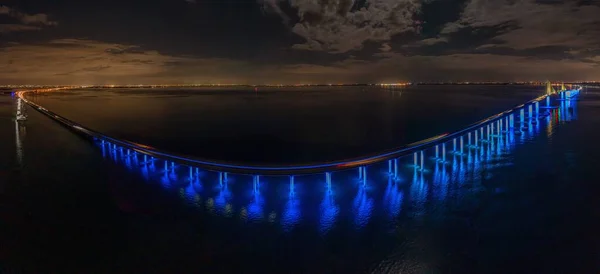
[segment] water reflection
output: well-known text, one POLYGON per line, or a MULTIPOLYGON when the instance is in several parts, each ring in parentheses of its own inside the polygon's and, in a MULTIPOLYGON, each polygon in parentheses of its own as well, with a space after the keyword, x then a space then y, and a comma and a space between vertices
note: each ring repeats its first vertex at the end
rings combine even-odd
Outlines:
POLYGON ((319 231, 321 234, 325 234, 331 230, 335 223, 340 210, 338 205, 337 205, 334 197, 330 191, 326 191, 323 199, 320 204, 319 225, 319 231))
POLYGON ((23 141, 25 137, 26 133, 26 129, 25 122, 27 119, 27 115, 25 106, 21 98, 17 98, 17 104, 14 122, 15 124, 15 142, 17 163, 19 166, 23 166, 23 141))
POLYGON ((229 203, 232 195, 230 190, 229 192, 228 184, 227 182, 223 182, 219 184, 219 188, 218 195, 214 197, 215 205, 217 209, 217 211, 223 213, 224 216, 229 217, 231 216, 231 206, 229 203))
POLYGON ((300 222, 301 212, 300 199, 298 199, 291 194, 284 208, 284 212, 282 216, 282 221, 281 221, 284 231, 290 231, 296 224, 300 222))
MULTIPOLYGON (((403 158, 396 159, 352 170, 317 175, 278 177, 238 175, 201 170, 158 159, 119 147, 104 141, 96 141, 103 157, 119 163, 126 169, 137 174, 149 183, 161 185, 165 191, 172 191, 186 203, 197 210, 224 217, 235 217, 250 223, 270 222, 279 225, 283 231, 291 231, 300 224, 312 226, 322 234, 329 233, 342 223, 351 223, 355 229, 364 228, 376 218, 383 217, 389 220, 395 220, 403 210, 403 205, 409 205, 417 217, 425 213, 429 202, 442 202, 452 195, 455 190, 466 184, 480 184, 482 179, 489 179, 495 170, 513 163, 512 153, 535 138, 546 137, 539 134, 544 132, 550 137, 557 126, 577 118, 577 101, 560 101, 556 109, 541 109, 524 106, 525 112, 520 112, 521 123, 513 125, 513 115, 501 118, 489 124, 466 133, 461 137, 403 158), (447 147, 453 150, 446 152, 447 147)), ((21 141, 25 132, 23 126, 16 122, 15 131, 17 138, 17 157, 23 157, 21 141)))
POLYGON ((21 122, 14 120, 15 126, 15 130, 16 152, 17 164, 20 166, 24 165, 23 164, 23 141, 25 137, 26 133, 26 127, 21 122))
POLYGON ((354 222, 356 227, 359 228, 364 227, 369 221, 372 215, 373 205, 373 199, 367 194, 367 189, 363 187, 359 187, 353 203, 354 222))

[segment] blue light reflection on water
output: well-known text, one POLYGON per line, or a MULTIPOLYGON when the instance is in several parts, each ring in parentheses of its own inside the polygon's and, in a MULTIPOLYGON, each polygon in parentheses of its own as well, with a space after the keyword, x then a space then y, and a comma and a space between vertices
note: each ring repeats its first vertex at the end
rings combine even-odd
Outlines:
POLYGON ((301 212, 300 199, 295 198, 294 196, 290 196, 289 199, 285 205, 284 211, 281 222, 284 229, 284 231, 290 231, 296 224, 300 222, 301 218, 301 212))
POLYGON ((215 204, 217 211, 223 213, 226 217, 230 217, 231 213, 229 209, 230 209, 230 205, 229 202, 232 198, 232 194, 229 190, 228 183, 226 182, 221 185, 220 183, 218 193, 214 198, 215 204))
POLYGON ((356 195, 353 202, 353 207, 354 223, 356 228, 360 228, 365 226, 369 221, 372 215, 373 205, 373 198, 369 197, 368 192, 366 188, 359 187, 356 195))
POLYGON ((387 209, 387 214, 389 218, 394 219, 400 212, 403 199, 403 193, 396 182, 395 183, 391 176, 388 180, 387 186, 385 192, 383 201, 384 205, 387 209))
POLYGON ((321 234, 325 234, 331 230, 335 223, 340 210, 338 205, 336 203, 335 198, 331 192, 327 191, 324 195, 323 199, 320 204, 319 213, 319 231, 321 234))
MULTIPOLYGON (((322 234, 327 234, 341 222, 349 221, 357 229, 363 228, 374 218, 383 216, 392 220, 401 213, 403 204, 410 203, 417 216, 424 214, 429 200, 442 201, 448 197, 450 189, 465 184, 490 179, 494 174, 490 171, 502 166, 511 165, 511 152, 540 134, 543 128, 550 131, 561 123, 567 122, 576 117, 576 101, 565 100, 559 103, 559 108, 536 113, 513 128, 509 127, 510 118, 500 117, 506 121, 506 129, 500 122, 493 122, 495 126, 486 125, 467 134, 461 138, 450 140, 446 143, 402 158, 352 170, 316 175, 292 176, 248 176, 231 174, 228 178, 222 173, 200 170, 150 158, 146 155, 126 151, 107 142, 97 141, 103 156, 121 164, 132 172, 139 172, 144 179, 151 183, 157 182, 168 191, 178 191, 185 201, 201 210, 225 217, 237 216, 244 221, 278 223, 285 232, 290 231, 300 223, 314 226, 322 234), (457 145, 447 158, 445 149, 446 145, 454 145, 455 140, 457 145), (165 164, 163 168, 155 168, 158 163, 165 164)), ((524 105, 524 110, 538 110, 524 105)))
POLYGON ((259 190, 255 190, 252 195, 251 198, 251 202, 247 205, 248 213, 248 218, 250 221, 257 222, 263 220, 265 212, 264 205, 265 205, 265 201, 259 190))

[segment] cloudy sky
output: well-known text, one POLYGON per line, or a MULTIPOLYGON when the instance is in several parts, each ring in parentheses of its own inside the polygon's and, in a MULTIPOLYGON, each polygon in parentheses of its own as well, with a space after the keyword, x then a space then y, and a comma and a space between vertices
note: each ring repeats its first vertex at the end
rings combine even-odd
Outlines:
POLYGON ((358 82, 478 80, 502 81, 525 80, 600 80, 600 0, 138 0, 115 0, 93 1, 69 0, 7 0, 0 3, 0 84, 128 84, 151 83, 318 83, 358 82))

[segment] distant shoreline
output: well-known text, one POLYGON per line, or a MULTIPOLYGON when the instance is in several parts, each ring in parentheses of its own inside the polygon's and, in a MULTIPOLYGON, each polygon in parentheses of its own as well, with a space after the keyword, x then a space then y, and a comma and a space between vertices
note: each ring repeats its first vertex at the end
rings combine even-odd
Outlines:
MULTIPOLYGON (((417 82, 413 83, 399 83, 377 84, 320 84, 276 85, 224 84, 182 84, 146 85, 59 85, 43 85, 37 86, 29 85, 17 86, 19 85, 9 86, 0 86, 0 93, 10 93, 18 89, 24 90, 38 88, 62 88, 66 87, 72 89, 93 89, 104 88, 102 89, 119 88, 121 89, 126 88, 132 89, 139 88, 200 88, 238 87, 261 88, 306 87, 353 87, 358 86, 365 87, 369 86, 392 87, 421 86, 542 86, 546 83, 538 82, 470 82, 458 83, 442 82, 438 83, 422 82, 417 82)), ((600 87, 600 83, 570 82, 564 82, 564 84, 570 84, 583 85, 591 87, 600 87)))

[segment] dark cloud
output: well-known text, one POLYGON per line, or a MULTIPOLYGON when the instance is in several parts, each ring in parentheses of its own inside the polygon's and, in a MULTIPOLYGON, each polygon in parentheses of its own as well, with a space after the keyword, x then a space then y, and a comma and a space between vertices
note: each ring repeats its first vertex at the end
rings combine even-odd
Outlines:
POLYGON ((457 32, 464 28, 480 28, 497 26, 510 23, 514 28, 494 38, 504 42, 506 46, 520 49, 547 46, 559 46, 582 47, 598 44, 600 40, 600 7, 579 1, 550 1, 528 0, 515 1, 511 0, 471 0, 465 7, 457 21, 446 24, 442 30, 442 34, 449 34, 457 32))
POLYGON ((57 25, 57 22, 48 20, 48 15, 40 13, 38 14, 29 14, 23 13, 15 9, 5 6, 0 6, 0 15, 7 15, 20 21, 21 23, 29 25, 57 25))
POLYGON ((10 7, 0 5, 0 16, 8 17, 12 19, 17 22, 11 23, 0 23, 0 33, 20 32, 25 31, 32 31, 41 30, 43 26, 56 26, 57 22, 49 20, 48 15, 40 13, 36 14, 27 14, 10 7))
MULTIPOLYGON (((299 21, 292 23, 292 32, 305 39, 305 42, 293 45, 293 49, 323 51, 334 53, 342 53, 354 50, 360 50, 366 41, 377 41, 382 42, 390 40, 392 36, 409 31, 418 31, 419 23, 414 16, 419 13, 423 0, 373 0, 369 1, 335 0, 318 1, 308 0, 293 0, 288 3, 295 9, 299 21)), ((278 14, 288 22, 290 17, 282 11, 281 5, 288 1, 261 0, 262 3, 278 14)))
POLYGON ((105 52, 112 54, 122 54, 131 53, 144 54, 145 51, 141 48, 136 46, 123 46, 121 47, 114 47, 105 49, 105 52))
POLYGON ((34 31, 41 30, 41 28, 37 26, 33 26, 20 24, 0 24, 0 33, 20 32, 25 31, 34 31))
POLYGON ((172 1, 168 0, 116 0, 94 1, 66 0, 49 1, 39 0, 8 0, 0 9, 0 83, 72 83, 76 84, 159 83, 301 83, 460 80, 564 80, 571 79, 593 80, 600 75, 600 1, 496 0, 221 0, 172 1))
POLYGON ((125 64, 130 63, 147 64, 152 64, 155 62, 152 60, 145 60, 137 59, 134 59, 130 60, 124 60, 120 62, 125 64))

